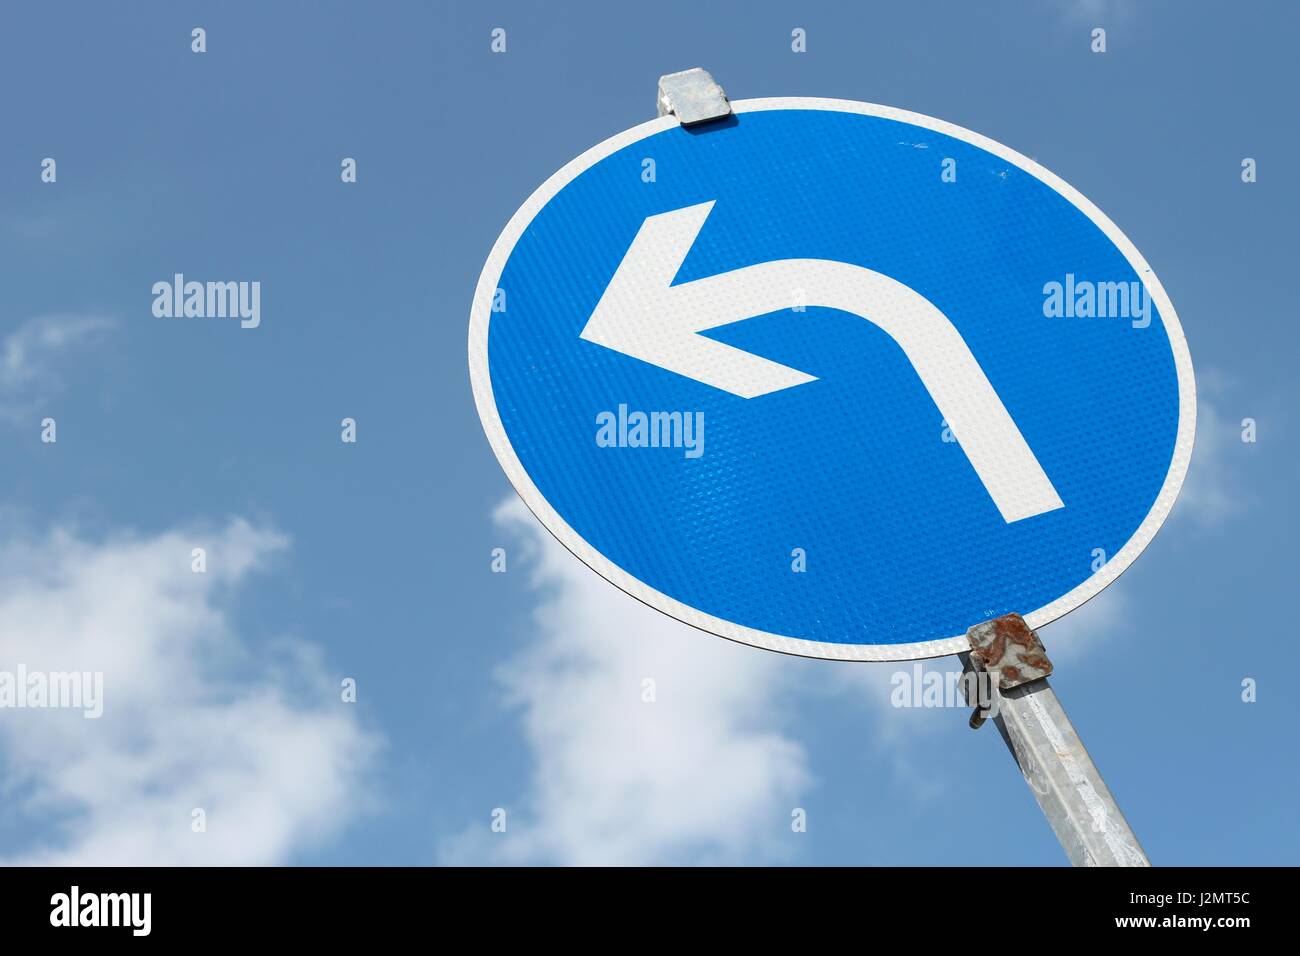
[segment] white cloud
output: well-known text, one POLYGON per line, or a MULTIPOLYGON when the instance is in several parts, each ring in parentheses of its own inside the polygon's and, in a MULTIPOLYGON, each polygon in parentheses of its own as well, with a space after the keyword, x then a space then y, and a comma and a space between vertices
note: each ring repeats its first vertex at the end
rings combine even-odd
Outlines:
POLYGON ((790 834, 791 812, 811 783, 803 747, 775 729, 782 696, 792 685, 791 659, 727 642, 682 625, 630 598, 586 568, 548 535, 516 498, 499 508, 496 520, 516 533, 529 554, 533 587, 540 598, 535 614, 538 635, 498 674, 511 703, 522 710, 525 733, 536 763, 527 795, 518 807, 502 801, 508 813, 507 834, 489 834, 486 823, 444 847, 443 858, 453 862, 540 862, 584 865, 759 861, 782 858, 781 838, 790 834), (642 702, 643 680, 655 680, 656 703, 642 702))
POLYGON ((1239 456, 1250 447, 1241 442, 1240 422, 1230 420, 1220 412, 1219 404, 1226 387, 1223 380, 1211 374, 1202 375, 1202 392, 1198 397, 1196 439, 1188 473, 1171 517, 1188 519, 1203 527, 1216 527, 1238 513, 1244 504, 1240 491, 1244 484, 1238 477, 1239 456))
POLYGON ((6 336, 0 344, 0 417, 15 421, 24 418, 40 403, 48 400, 61 384, 54 372, 51 361, 69 349, 90 344, 113 324, 111 320, 100 316, 60 315, 42 316, 28 320, 6 336))
POLYGON ((69 531, 0 546, 0 670, 103 671, 103 717, 86 720, 79 710, 0 709, 0 803, 3 821, 40 835, 0 862, 84 865, 274 864, 341 826, 365 804, 360 778, 378 743, 339 700, 338 685, 323 678, 310 645, 284 640, 273 650, 248 645, 232 630, 227 607, 234 588, 288 543, 283 537, 237 520, 224 528, 90 542, 69 531), (208 573, 191 572, 191 548, 206 547, 208 573), (191 810, 206 810, 207 832, 191 832, 191 810))
POLYGON ((1100 645, 1129 636, 1133 611, 1126 586, 1122 577, 1084 604, 1048 625, 1039 629, 1039 635, 1054 666, 1077 663, 1097 651, 1100 645))

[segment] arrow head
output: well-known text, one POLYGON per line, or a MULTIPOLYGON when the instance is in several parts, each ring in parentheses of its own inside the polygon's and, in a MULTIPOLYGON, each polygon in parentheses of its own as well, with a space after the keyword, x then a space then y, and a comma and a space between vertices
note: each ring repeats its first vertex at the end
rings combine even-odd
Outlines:
POLYGON ((582 339, 747 399, 813 381, 815 377, 696 333, 751 318, 756 313, 744 307, 747 296, 732 297, 730 277, 744 271, 671 285, 715 203, 711 201, 646 218, 579 337, 582 339))

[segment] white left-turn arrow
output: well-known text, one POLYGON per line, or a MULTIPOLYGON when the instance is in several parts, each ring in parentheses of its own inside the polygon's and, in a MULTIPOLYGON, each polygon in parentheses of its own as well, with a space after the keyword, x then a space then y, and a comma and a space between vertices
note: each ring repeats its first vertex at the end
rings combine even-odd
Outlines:
POLYGON ((899 343, 1006 522, 1017 521, 1063 507, 1061 499, 958 331, 942 312, 917 291, 885 275, 855 264, 819 259, 790 259, 769 261, 673 286, 672 282, 714 205, 708 202, 646 218, 580 335, 583 339, 746 399, 815 381, 815 377, 696 333, 789 308, 801 292, 805 304, 842 310, 873 322, 899 343))

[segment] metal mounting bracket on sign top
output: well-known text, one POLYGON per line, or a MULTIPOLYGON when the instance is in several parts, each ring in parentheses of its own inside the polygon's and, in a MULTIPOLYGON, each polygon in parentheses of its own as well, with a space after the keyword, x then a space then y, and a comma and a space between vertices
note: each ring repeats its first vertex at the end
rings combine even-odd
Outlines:
POLYGON ((657 106, 659 116, 674 115, 684 127, 724 118, 732 114, 731 106, 722 87, 717 83, 709 72, 700 67, 661 76, 659 80, 657 106))

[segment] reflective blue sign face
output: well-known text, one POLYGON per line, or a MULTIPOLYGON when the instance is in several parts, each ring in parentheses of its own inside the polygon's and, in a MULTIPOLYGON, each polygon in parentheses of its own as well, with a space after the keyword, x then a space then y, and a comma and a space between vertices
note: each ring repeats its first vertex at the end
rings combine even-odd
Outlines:
POLYGON ((1190 357, 1173 306, 1149 266, 1114 224, 1066 183, 1007 147, 941 121, 883 107, 833 100, 771 99, 736 102, 731 119, 688 129, 667 116, 617 135, 568 164, 525 203, 496 244, 480 280, 470 326, 470 370, 478 409, 493 448, 524 502, 562 542, 612 583, 680 620, 722 636, 767 648, 818 657, 881 660, 934 656, 964 649, 967 627, 1015 611, 1038 628, 1086 601, 1132 563, 1167 515, 1187 469, 1194 431, 1195 393, 1190 357))

